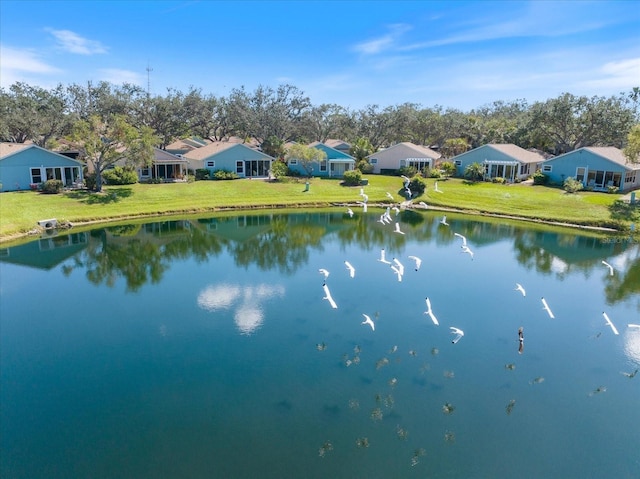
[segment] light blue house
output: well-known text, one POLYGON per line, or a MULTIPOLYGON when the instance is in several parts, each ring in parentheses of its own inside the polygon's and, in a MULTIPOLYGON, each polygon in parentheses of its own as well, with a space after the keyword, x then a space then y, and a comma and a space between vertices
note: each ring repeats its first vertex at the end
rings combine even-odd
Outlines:
POLYGON ((541 154, 532 151, 526 150, 514 144, 487 144, 456 156, 450 160, 456 165, 456 174, 460 176, 464 175, 465 168, 474 163, 481 163, 484 167, 485 175, 485 179, 496 178, 503 178, 510 182, 517 180, 515 179, 524 180, 537 171, 538 167, 545 159, 541 154))
MULTIPOLYGON (((342 177, 346 171, 354 170, 356 162, 355 158, 342 151, 338 150, 320 142, 313 142, 307 146, 322 150, 326 155, 326 159, 317 162, 313 162, 309 165, 312 169, 310 175, 318 177, 342 177)), ((289 169, 305 176, 309 174, 300 160, 291 157, 288 161, 289 169)))
POLYGON ((222 142, 213 142, 213 143, 200 147, 184 154, 183 158, 187 159, 189 164, 189 168, 194 170, 199 169, 208 169, 211 175, 217 171, 222 170, 236 173, 240 178, 263 178, 268 177, 272 162, 274 158, 260 151, 240 143, 222 142))
POLYGON ((70 187, 83 181, 83 164, 79 161, 32 144, 6 143, 0 143, 0 191, 12 191, 33 189, 38 185, 49 179, 61 180, 65 186, 70 187))
POLYGON ((565 178, 572 177, 595 191, 607 191, 611 188, 616 188, 620 191, 628 191, 640 187, 640 163, 629 163, 621 150, 614 147, 584 147, 558 156, 545 161, 542 165, 542 172, 549 177, 550 182, 563 185, 565 178))

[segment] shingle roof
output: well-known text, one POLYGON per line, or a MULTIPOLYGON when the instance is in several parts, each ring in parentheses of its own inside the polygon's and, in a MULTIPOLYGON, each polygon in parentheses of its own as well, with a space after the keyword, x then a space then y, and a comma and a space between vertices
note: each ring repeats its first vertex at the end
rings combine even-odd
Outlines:
POLYGON ((634 167, 634 165, 629 163, 622 150, 615 147, 585 147, 584 149, 616 163, 620 164, 624 166, 634 167))
POLYGON ((497 150, 523 163, 540 163, 545 160, 544 156, 536 152, 526 150, 514 144, 488 144, 487 146, 497 150))
POLYGON ((394 153, 397 153, 399 156, 421 158, 422 157, 434 159, 438 159, 442 156, 441 154, 424 146, 414 144, 410 142, 401 142, 383 150, 381 150, 367 157, 368 158, 373 157, 380 154, 380 153, 395 150, 394 153))
POLYGON ((17 152, 33 146, 33 143, 12 143, 0 143, 0 158, 3 158, 17 152))
POLYGON ((195 149, 184 154, 183 156, 189 159, 196 160, 202 160, 210 157, 221 152, 233 147, 240 145, 239 143, 221 142, 214 142, 210 144, 196 149, 195 149))

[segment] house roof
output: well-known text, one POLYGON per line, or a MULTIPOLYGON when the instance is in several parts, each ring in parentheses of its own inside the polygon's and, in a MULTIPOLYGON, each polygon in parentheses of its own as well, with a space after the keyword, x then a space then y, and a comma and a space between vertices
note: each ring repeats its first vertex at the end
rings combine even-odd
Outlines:
POLYGON ((424 146, 414 144, 410 142, 402 142, 394 145, 383 150, 381 150, 373 154, 367 156, 367 158, 371 158, 384 152, 385 153, 392 151, 400 157, 407 158, 426 158, 437 159, 441 157, 441 154, 424 146))
POLYGON ((545 160, 544 156, 534 151, 526 150, 514 144, 489 144, 484 146, 492 148, 509 156, 522 163, 539 163, 545 160))
POLYGON ((183 155, 186 158, 192 160, 203 160, 209 158, 229 149, 234 148, 245 148, 262 155, 267 158, 273 158, 268 155, 260 151, 241 143, 226 142, 222 142, 214 142, 206 146, 188 152, 183 155))
POLYGON ((165 147, 168 150, 190 150, 197 149, 211 143, 209 140, 202 139, 188 138, 180 139, 173 142, 165 147))
POLYGON ((350 143, 347 142, 339 139, 327 139, 324 143, 328 146, 333 147, 331 148, 337 149, 340 147, 345 147, 349 148, 351 147, 350 143))
POLYGON ((0 160, 15 153, 21 151, 30 147, 35 146, 34 144, 30 143, 0 143, 0 160))
POLYGON ((640 164, 630 164, 627 159, 622 150, 615 147, 585 147, 584 149, 589 151, 604 158, 624 166, 630 167, 631 169, 635 169, 640 168, 640 164))

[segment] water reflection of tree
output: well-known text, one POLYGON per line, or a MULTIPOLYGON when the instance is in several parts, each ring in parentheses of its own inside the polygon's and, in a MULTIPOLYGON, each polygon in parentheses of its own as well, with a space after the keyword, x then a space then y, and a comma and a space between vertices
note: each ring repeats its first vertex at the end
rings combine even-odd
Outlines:
POLYGON ((326 232, 326 227, 312 219, 299 223, 289 222, 290 216, 273 216, 268 231, 243 241, 230 244, 228 248, 229 253, 235 258, 236 265, 246 267, 254 263, 263 270, 277 269, 286 274, 292 274, 302 264, 308 260, 310 248, 321 249, 322 239, 326 232))
POLYGON ((605 287, 605 292, 607 303, 612 304, 623 301, 635 295, 639 296, 637 305, 637 309, 640 310, 640 262, 640 258, 636 258, 624 272, 618 272, 608 279, 607 285, 605 287))

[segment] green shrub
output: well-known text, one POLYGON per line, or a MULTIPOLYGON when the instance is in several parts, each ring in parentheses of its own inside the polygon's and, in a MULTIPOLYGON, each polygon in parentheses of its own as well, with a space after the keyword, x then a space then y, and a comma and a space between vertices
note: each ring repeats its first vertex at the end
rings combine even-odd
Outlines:
POLYGON ((456 167, 454 163, 449 161, 444 161, 440 166, 441 169, 443 173, 446 177, 449 177, 455 175, 456 171, 456 167))
POLYGON ((367 160, 361 160, 357 163, 356 167, 361 173, 365 174, 369 174, 373 173, 374 167, 374 166, 370 164, 367 160))
POLYGON ((569 193, 574 193, 579 191, 583 189, 583 184, 572 177, 569 177, 565 179, 563 186, 564 190, 569 193))
POLYGON ((494 177, 492 180, 493 183, 504 184, 508 181, 505 178, 501 177, 494 177))
POLYGON ((123 167, 117 166, 112 169, 105 170, 102 174, 103 179, 105 183, 112 185, 121 185, 134 184, 138 182, 138 178, 137 174, 133 168, 129 167, 123 167))
POLYGON ((418 172, 416 167, 414 166, 403 166, 397 170, 398 172, 398 176, 402 176, 402 175, 406 176, 410 178, 414 177, 418 172))
POLYGON ((428 174, 428 177, 435 179, 439 179, 443 177, 442 173, 437 169, 431 169, 428 174))
POLYGON ((89 190, 95 190, 97 181, 95 173, 89 173, 84 175, 84 181, 85 187, 89 190))
POLYGON ((607 186, 607 193, 612 194, 618 193, 618 187, 614 186, 607 186))
POLYGON ((42 192, 46 194, 57 194, 61 192, 63 188, 63 183, 61 180, 53 179, 45 181, 42 188, 42 192))
POLYGON ((297 178, 301 177, 301 172, 295 169, 288 167, 287 174, 287 176, 297 178))
POLYGON ((282 161, 278 160, 272 162, 271 169, 271 175, 277 179, 286 176, 288 172, 288 167, 286 163, 282 161))
POLYGON ((148 178, 146 181, 147 184, 160 184, 164 182, 162 178, 157 177, 155 178, 148 178))
POLYGON ((425 192, 426 186, 422 179, 416 176, 410 181, 409 186, 410 191, 411 190, 413 198, 414 197, 419 196, 425 192))
POLYGON ((195 179, 198 180, 209 180, 210 178, 210 173, 208 169, 196 169, 195 172, 195 179))
POLYGON ((343 176, 343 184, 347 186, 356 186, 360 185, 362 177, 362 172, 358 169, 346 171, 343 176))
POLYGON ((226 170, 218 170, 214 172, 214 179, 217 180, 228 180, 239 179, 238 175, 234 172, 233 172, 226 170))
POLYGON ((532 176, 534 184, 535 185, 544 185, 548 183, 549 179, 549 177, 543 173, 541 172, 543 171, 537 170, 532 176))

